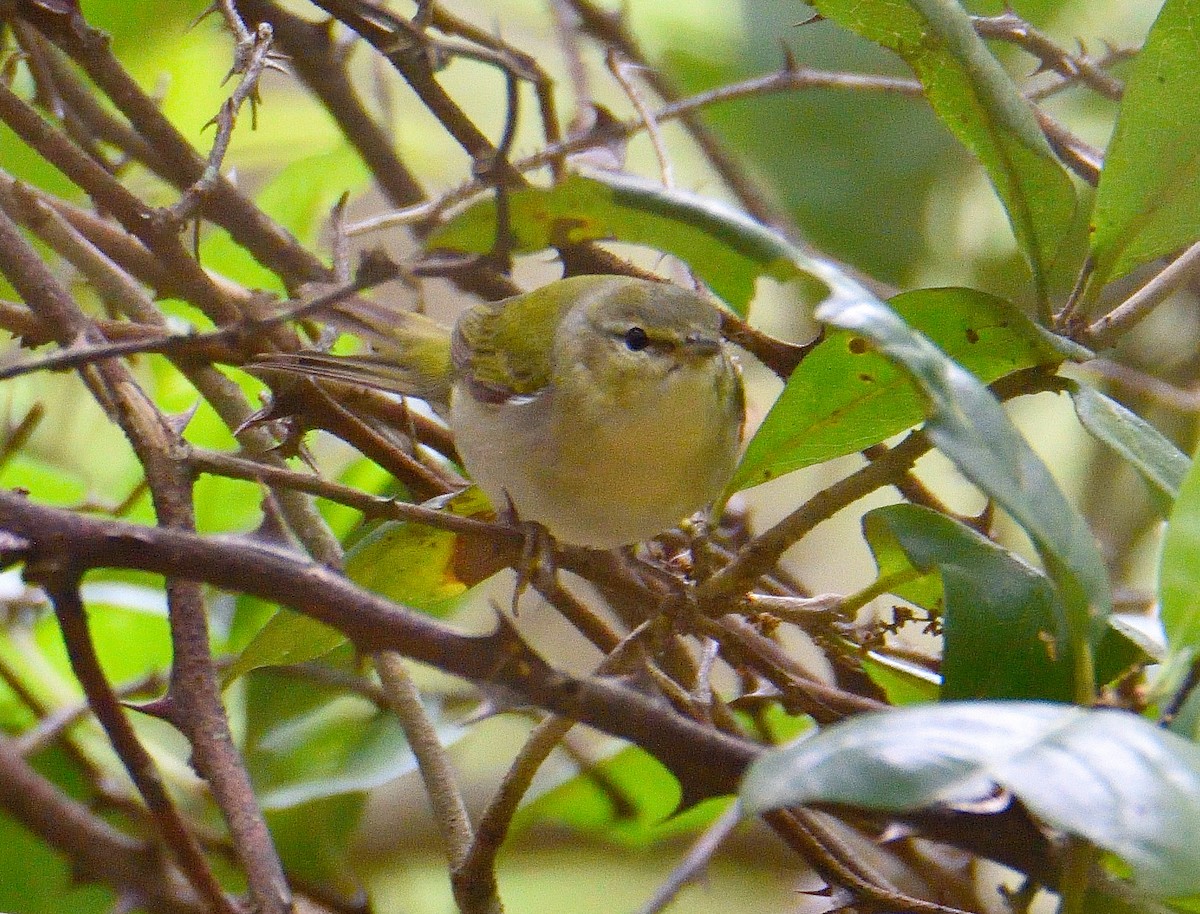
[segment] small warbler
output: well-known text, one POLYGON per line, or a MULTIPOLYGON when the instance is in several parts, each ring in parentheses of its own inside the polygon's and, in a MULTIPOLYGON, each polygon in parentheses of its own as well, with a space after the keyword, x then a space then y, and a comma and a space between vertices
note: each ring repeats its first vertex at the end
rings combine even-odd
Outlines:
POLYGON ((373 355, 346 357, 307 353, 268 356, 250 366, 339 380, 421 397, 447 417, 466 471, 498 508, 510 504, 520 520, 539 522, 561 541, 603 549, 638 542, 662 532, 715 499, 730 478, 738 452, 744 420, 744 397, 740 373, 722 341, 718 308, 696 294, 669 284, 618 276, 581 276, 561 280, 503 301, 476 305, 462 314, 452 331, 416 313, 398 314, 388 345, 373 355))

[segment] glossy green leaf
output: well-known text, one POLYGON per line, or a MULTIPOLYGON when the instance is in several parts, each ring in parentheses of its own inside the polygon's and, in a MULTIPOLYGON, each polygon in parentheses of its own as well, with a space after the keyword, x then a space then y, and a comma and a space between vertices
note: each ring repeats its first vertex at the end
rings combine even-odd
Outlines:
POLYGON ((1064 616, 1056 628, 1066 634, 1076 665, 1075 685, 1079 699, 1089 699, 1095 678, 1092 653, 1107 629, 1111 600, 1105 567, 1092 534, 1078 511, 1066 500, 1048 470, 1013 425, 998 402, 978 380, 906 324, 882 302, 865 300, 850 304, 830 302, 818 309, 817 318, 838 327, 856 332, 889 359, 906 368, 926 398, 926 434, 969 480, 1002 506, 1029 534, 1057 591, 1064 616))
MULTIPOLYGON (((923 401, 906 372, 866 346, 858 333, 843 331, 830 333, 799 365, 748 446, 729 488, 731 492, 765 482, 786 473, 861 450, 922 421, 923 401)), ((890 304, 911 327, 923 333, 947 354, 986 383, 1023 368, 1060 362, 1064 357, 1051 338, 1004 300, 975 290, 959 288, 917 290, 897 296, 890 304)))
POLYGON ((1091 241, 1094 272, 1090 283, 1094 289, 1159 256, 1167 254, 1200 238, 1200 130, 1200 69, 1197 65, 1197 49, 1200 45, 1200 0, 1165 0, 1127 82, 1115 130, 1107 151, 1093 209, 1091 241))
MULTIPOLYGON (((807 280, 813 301, 826 297, 829 266, 812 260, 781 235, 725 203, 680 190, 671 190, 631 175, 597 172, 586 175, 576 174, 550 188, 531 187, 513 191, 509 196, 511 228, 518 253, 532 253, 567 241, 614 240, 647 246, 679 257, 735 312, 745 315, 758 277, 767 276, 780 280, 807 280)), ((495 201, 489 198, 467 208, 430 237, 428 245, 486 254, 494 242, 496 228, 495 201)))
POLYGON ((923 569, 916 566, 889 521, 889 515, 882 508, 865 513, 861 522, 865 540, 870 548, 877 567, 877 579, 871 587, 872 592, 893 594, 937 616, 943 613, 945 602, 941 578, 936 567, 923 569))
POLYGON ((861 715, 764 756, 752 766, 742 786, 742 799, 755 811, 790 805, 823 802, 899 812, 986 797, 996 784, 1008 789, 1024 806, 1050 826, 1081 837, 1119 856, 1130 865, 1141 888, 1166 896, 1200 892, 1200 747, 1129 713, 1032 702, 958 702, 861 715))
POLYGON ((1160 495, 1160 502, 1168 507, 1178 494, 1189 467, 1189 458, 1146 421, 1119 403, 1087 385, 1072 381, 1068 388, 1077 414, 1083 426, 1094 436, 1130 463, 1160 495))
POLYGON ((811 0, 820 14, 898 53, 914 71, 924 86, 925 94, 938 117, 981 162, 1005 208, 1019 245, 1032 267, 1035 283, 1044 292, 1046 276, 1073 221, 1076 203, 1073 183, 1053 154, 1036 121, 1033 110, 976 33, 966 12, 956 0, 811 0))
POLYGON ((1159 598, 1161 619, 1168 638, 1168 667, 1178 671, 1190 665, 1200 651, 1200 461, 1193 461, 1170 515, 1164 536, 1159 572, 1159 598))
POLYGON ((864 516, 863 525, 873 549, 885 528, 918 570, 939 572, 944 591, 942 684, 941 697, 947 700, 974 698, 1030 698, 1068 701, 1073 693, 1068 639, 1058 628, 1063 614, 1048 578, 1015 555, 953 519, 919 506, 901 504, 875 509, 864 516))

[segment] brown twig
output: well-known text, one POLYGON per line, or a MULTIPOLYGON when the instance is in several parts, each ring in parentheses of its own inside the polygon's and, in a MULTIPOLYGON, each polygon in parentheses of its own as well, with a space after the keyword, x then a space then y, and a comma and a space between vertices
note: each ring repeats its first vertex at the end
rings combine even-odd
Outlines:
POLYGON ((396 206, 411 206, 423 200, 425 195, 420 183, 396 153, 392 139, 367 111, 344 67, 344 54, 338 47, 327 25, 307 21, 275 3, 264 0, 238 0, 238 6, 252 22, 270 22, 278 44, 288 54, 290 66, 336 120, 340 129, 362 158, 390 202, 396 206))
POLYGON ((1147 316, 1177 290, 1200 274, 1200 241, 1188 248, 1127 299, 1087 327, 1084 340, 1087 345, 1098 347, 1108 346, 1118 337, 1128 331, 1147 316))
POLYGON ((316 476, 219 452, 190 449, 184 458, 196 471, 233 478, 259 482, 275 488, 290 489, 321 497, 360 510, 367 517, 408 521, 458 533, 488 537, 511 546, 520 543, 522 534, 518 528, 457 515, 385 497, 372 495, 353 488, 328 481, 316 476))
POLYGON ((193 349, 232 348, 247 338, 254 338, 268 330, 321 313, 365 289, 388 281, 397 275, 393 268, 380 270, 372 268, 362 269, 349 283, 335 287, 274 314, 263 316, 252 315, 214 331, 165 335, 156 338, 97 344, 73 348, 30 362, 0 367, 0 381, 39 371, 76 368, 106 359, 146 353, 173 354, 186 353, 193 349))
MULTIPOLYGON (((199 585, 191 580, 168 579, 167 591, 174 658, 170 697, 192 745, 196 768, 208 782, 237 842, 253 896, 265 914, 285 914, 290 904, 290 891, 245 770, 238 759, 218 691, 209 652, 208 626, 199 585)), ((188 531, 194 529, 189 475, 185 467, 171 459, 178 445, 178 434, 139 389, 123 364, 107 361, 82 370, 94 395, 121 426, 142 463, 160 523, 188 531)), ((44 321, 55 327, 60 345, 78 339, 98 343, 98 332, 21 235, 6 213, 0 208, 0 270, 44 321)), ((66 567, 74 567, 70 557, 66 557, 66 567)))
POLYGON ((203 172, 200 177, 187 188, 179 200, 168 209, 169 216, 182 223, 188 220, 200 206, 202 200, 221 180, 221 169, 242 104, 249 99, 252 110, 258 102, 258 83, 263 72, 272 62, 273 31, 269 23, 260 23, 252 36, 229 5, 224 4, 222 8, 227 10, 227 19, 233 20, 245 35, 238 35, 238 54, 231 72, 238 72, 241 77, 233 93, 222 105, 218 113, 211 122, 216 125, 216 135, 203 172))
MULTIPOLYGON (((728 150, 716 133, 709 128, 697 114, 687 111, 680 114, 683 124, 725 185, 730 188, 743 208, 762 223, 786 229, 791 227, 791 220, 775 206, 750 178, 745 169, 728 150)), ((579 17, 581 30, 604 45, 617 49, 626 59, 643 68, 647 82, 660 98, 669 103, 677 102, 681 94, 669 78, 650 65, 634 35, 627 27, 623 11, 607 11, 589 0, 566 0, 579 17)))
POLYGON ((1121 99, 1124 88, 1122 83, 1085 55, 1073 55, 1057 45, 1048 37, 1010 10, 993 17, 975 16, 972 20, 976 30, 983 38, 1003 40, 1016 45, 1038 58, 1042 70, 1051 70, 1059 74, 1065 82, 1081 82, 1105 98, 1117 101, 1121 99))
POLYGON ((666 709, 653 700, 605 678, 577 679, 548 666, 505 622, 491 635, 470 636, 352 585, 341 576, 287 552, 252 542, 212 540, 167 527, 149 528, 116 521, 80 516, 68 511, 37 505, 18 495, 0 492, 0 517, 8 533, 28 543, 27 559, 45 559, 62 552, 82 570, 94 567, 134 567, 253 594, 278 602, 341 630, 365 653, 391 649, 469 680, 510 688, 533 704, 636 742, 660 758, 697 797, 733 790, 743 769, 759 748, 705 728, 666 709))
MULTIPOLYGON (((504 623, 491 635, 469 636, 353 586, 336 573, 282 551, 252 542, 208 539, 170 528, 151 528, 88 517, 32 503, 20 495, 0 492, 0 529, 7 533, 4 560, 47 561, 63 555, 78 568, 121 567, 171 574, 279 602, 341 630, 364 652, 392 650, 466 679, 512 690, 526 702, 632 741, 658 757, 680 780, 687 796, 693 799, 733 792, 747 765, 762 749, 696 723, 605 677, 576 678, 548 666, 504 623)), ((1045 842, 1022 813, 975 816, 933 812, 906 817, 924 828, 927 821, 940 840, 964 846, 1025 871, 1041 871, 1047 856, 1045 842)))
POLYGON ((65 855, 71 862, 76 879, 111 885, 121 897, 135 898, 153 914, 211 914, 211 906, 193 890, 180 871, 152 846, 122 833, 93 813, 82 803, 69 797, 35 771, 18 753, 9 739, 0 737, 0 807, 50 846, 65 855))
POLYGON ((208 864, 201 847, 168 794, 161 776, 149 753, 136 735, 99 663, 80 596, 78 579, 70 567, 56 568, 44 566, 27 568, 27 576, 44 587, 54 606, 73 671, 83 688, 92 709, 146 804, 156 826, 190 883, 214 910, 226 914, 240 914, 238 907, 225 894, 208 864))
MULTIPOLYGON (((420 699, 420 693, 404 665, 405 661, 395 653, 386 651, 374 654, 374 661, 391 709, 400 720, 410 747, 416 759, 443 843, 452 874, 459 870, 469 854, 474 838, 472 826, 448 756, 420 699)), ((451 880, 460 914, 498 914, 502 909, 494 881, 486 887, 464 884, 458 880, 451 880)))
MULTIPOLYGON (((160 174, 181 192, 202 178, 208 164, 165 116, 153 98, 141 89, 113 54, 107 36, 92 27, 78 11, 66 6, 39 4, 22 5, 22 15, 77 63, 155 150, 164 171, 160 174)), ((224 178, 218 178, 205 198, 202 214, 224 228, 261 263, 278 274, 289 288, 296 289, 306 282, 329 280, 325 266, 224 178)), ((104 198, 97 201, 114 213, 127 229, 145 241, 152 250, 170 250, 165 240, 173 235, 176 225, 138 203, 139 221, 122 215, 127 206, 115 210, 104 198)), ((94 196, 103 186, 95 179, 79 185, 94 196)))

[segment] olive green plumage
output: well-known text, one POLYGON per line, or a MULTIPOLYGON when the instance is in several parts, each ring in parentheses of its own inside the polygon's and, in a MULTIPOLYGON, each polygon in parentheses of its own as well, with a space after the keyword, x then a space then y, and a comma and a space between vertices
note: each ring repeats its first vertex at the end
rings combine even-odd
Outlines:
POLYGON ((347 358, 313 354, 268 357, 257 366, 364 384, 424 398, 447 416, 467 472, 499 507, 511 503, 521 520, 540 522, 563 541, 605 548, 646 539, 713 501, 730 478, 739 446, 744 412, 741 377, 721 340, 719 310, 698 295, 671 285, 626 277, 588 276, 565 279, 505 301, 475 305, 462 314, 452 331, 414 313, 397 317, 391 337, 374 355, 347 358))

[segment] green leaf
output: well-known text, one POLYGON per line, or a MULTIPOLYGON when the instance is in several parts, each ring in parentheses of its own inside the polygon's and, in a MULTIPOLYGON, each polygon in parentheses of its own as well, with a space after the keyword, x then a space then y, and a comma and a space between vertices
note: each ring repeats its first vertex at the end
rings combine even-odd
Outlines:
POLYGON ((1039 293, 1044 293, 1047 274, 1072 223, 1076 203, 1073 183, 1053 154, 1036 121, 1033 110, 975 32, 966 11, 954 0, 812 0, 812 5, 826 17, 898 53, 915 72, 936 115, 981 162, 1005 208, 1020 247, 1030 263, 1039 293))
POLYGON ((1156 429, 1135 413, 1090 386, 1072 381, 1068 387, 1076 412, 1083 426, 1094 436, 1130 463, 1160 495, 1160 502, 1166 509, 1177 496, 1189 467, 1189 459, 1156 429))
POLYGON ((251 670, 272 666, 298 664, 319 658, 346 642, 346 637, 341 632, 305 615, 286 609, 280 609, 265 623, 226 671, 222 680, 222 688, 226 687, 251 670))
MULTIPOLYGON (((491 571, 474 567, 466 538, 452 532, 405 520, 383 523, 357 541, 346 554, 345 574, 358 585, 399 603, 437 617, 449 615, 460 606, 469 587, 491 571)), ((427 504, 457 516, 472 517, 491 514, 492 508, 486 497, 474 486, 427 504)))
MULTIPOLYGON (((392 714, 382 712, 362 699, 343 695, 298 716, 280 722, 260 736, 255 745, 255 752, 276 755, 270 779, 261 778, 256 785, 264 809, 275 810, 287 809, 330 797, 363 792, 382 785, 414 769, 416 764, 399 721, 392 714)), ((444 744, 454 743, 461 734, 460 728, 441 725, 438 732, 444 744)), ((436 721, 439 709, 431 705, 429 710, 436 721)))
POLYGON ((1167 668, 1178 672, 1192 663, 1200 650, 1200 461, 1193 461, 1171 512, 1165 532, 1159 571, 1159 598, 1161 619, 1168 638, 1167 668))
POLYGON ((323 884, 337 890, 346 898, 354 897, 360 886, 352 875, 351 851, 367 801, 365 795, 357 793, 331 796, 294 806, 263 809, 274 844, 289 874, 313 884, 323 884))
POLYGON ((1004 508, 1029 534, 1059 595, 1064 614, 1057 627, 1076 662, 1075 689, 1080 701, 1090 700, 1095 678, 1092 652, 1106 631, 1111 602, 1105 567, 1091 533, 1078 511, 1067 502, 1049 472, 1010 421, 1001 406, 978 380, 902 321, 896 313, 876 299, 854 303, 828 302, 817 310, 818 319, 862 335, 886 357, 907 369, 926 397, 926 434, 967 478, 1004 508))
MULTIPOLYGON (((413 770, 415 762, 399 722, 389 713, 337 684, 283 674, 277 670, 263 668, 245 677, 246 736, 243 752, 259 800, 269 819, 275 840, 288 862, 309 876, 346 881, 349 848, 361 816, 366 792, 413 770)), ((338 672, 351 675, 357 671, 355 654, 347 644, 320 662, 338 672)), ((449 744, 461 737, 462 728, 440 719, 438 704, 430 702, 429 710, 443 742, 449 744)))
POLYGON ((877 593, 891 593, 936 615, 942 615, 945 605, 944 592, 940 575, 936 568, 917 568, 890 522, 890 514, 883 509, 868 511, 861 520, 864 537, 873 554, 878 570, 877 579, 870 589, 877 593))
POLYGON ((627 747, 544 793, 522 808, 515 823, 521 828, 536 822, 551 821, 585 833, 602 834, 608 839, 635 846, 649 845, 661 837, 659 829, 680 803, 681 793, 677 780, 652 756, 638 747, 627 747))
MULTIPOLYGON (((783 474, 867 448, 921 421, 924 415, 922 400, 906 372, 866 346, 858 333, 844 331, 831 333, 810 352, 794 372, 749 445, 729 487, 731 492, 757 485, 783 474)), ((917 290, 897 296, 890 303, 909 325, 927 335, 939 348, 986 383, 1023 368, 1059 363, 1064 356, 1052 339, 1006 301, 976 290, 959 288, 917 290)))
MULTIPOLYGON (((779 280, 806 279, 814 300, 821 300, 828 292, 830 266, 814 261, 782 236, 740 211, 721 202, 684 191, 670 190, 633 176, 599 172, 573 175, 551 188, 530 187, 513 191, 509 196, 511 230, 518 253, 531 253, 565 242, 615 240, 647 246, 679 257, 735 312, 745 315, 758 278, 765 275, 779 280)), ((494 242, 496 227, 495 201, 489 198, 468 207, 430 237, 428 245, 486 254, 494 242)))
POLYGON ((1081 837, 1121 857, 1133 868, 1138 885, 1164 897, 1200 892, 1200 748, 1130 713, 1029 702, 960 702, 861 715, 764 756, 752 766, 742 786, 742 798, 754 812, 786 805, 825 802, 897 812, 986 797, 995 784, 1008 789, 1022 804, 1050 826, 1081 837))
POLYGON ((1168 0, 1163 5, 1128 78, 1113 137, 1108 148, 1097 191, 1092 220, 1091 246, 1094 269, 1089 286, 1098 291, 1104 284, 1155 258, 1200 239, 1200 130, 1200 69, 1197 65, 1197 50, 1200 45, 1200 0, 1168 0))
POLYGON ((898 706, 934 702, 939 698, 940 688, 937 675, 910 665, 904 661, 871 651, 861 661, 864 670, 873 682, 884 690, 889 703, 898 706))
POLYGON ((1068 701, 1073 693, 1069 648, 1057 631, 1062 612, 1049 579, 1015 555, 953 519, 922 507, 901 504, 875 509, 864 516, 863 527, 874 550, 884 527, 919 571, 939 571, 945 594, 942 698, 948 700, 971 698, 1032 698, 1068 701))
MULTIPOLYGON (((469 586, 460 575, 463 549, 458 534, 420 524, 398 521, 381 524, 357 541, 345 556, 345 574, 356 584, 406 606, 437 616, 446 616, 459 607, 469 586)), ((305 662, 321 657, 346 642, 346 637, 337 630, 300 613, 281 609, 254 635, 223 677, 225 687, 252 669, 305 662)), ((491 510, 484 496, 473 487, 438 501, 438 506, 459 516, 472 516, 491 510)))

